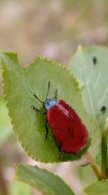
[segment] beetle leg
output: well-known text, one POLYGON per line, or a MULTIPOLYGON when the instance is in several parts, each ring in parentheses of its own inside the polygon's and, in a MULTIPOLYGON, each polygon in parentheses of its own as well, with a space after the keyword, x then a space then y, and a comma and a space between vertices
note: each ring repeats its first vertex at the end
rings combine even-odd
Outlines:
POLYGON ((33 109, 37 112, 41 113, 42 114, 46 114, 46 112, 43 112, 34 106, 32 106, 32 110, 33 109))
POLYGON ((56 88, 55 92, 54 99, 57 99, 58 94, 58 90, 56 88))
POLYGON ((41 103, 43 103, 43 101, 38 98, 36 94, 34 94, 34 97, 41 103))
POLYGON ((60 161, 62 159, 63 153, 61 149, 60 152, 60 161))
POLYGON ((48 135, 49 130, 48 129, 47 120, 45 123, 46 132, 45 133, 44 139, 46 139, 48 135))
POLYGON ((58 148, 60 156, 59 155, 60 160, 62 160, 63 154, 63 152, 61 148, 56 141, 55 139, 55 142, 58 148))

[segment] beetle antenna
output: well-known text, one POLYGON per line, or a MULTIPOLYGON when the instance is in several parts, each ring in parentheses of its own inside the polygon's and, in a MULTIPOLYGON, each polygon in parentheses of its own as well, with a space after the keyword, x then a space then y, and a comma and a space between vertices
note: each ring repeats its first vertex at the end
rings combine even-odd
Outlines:
POLYGON ((33 96, 41 103, 43 103, 43 101, 38 98, 36 94, 35 95, 31 89, 30 87, 29 89, 32 95, 33 96))
POLYGON ((48 85, 46 97, 46 99, 45 97, 46 101, 49 94, 50 85, 50 81, 48 81, 48 85))
POLYGON ((38 98, 36 94, 34 94, 34 97, 41 103, 43 103, 43 101, 42 101, 38 98))
POLYGON ((58 90, 56 88, 55 92, 54 99, 57 99, 58 94, 58 90))

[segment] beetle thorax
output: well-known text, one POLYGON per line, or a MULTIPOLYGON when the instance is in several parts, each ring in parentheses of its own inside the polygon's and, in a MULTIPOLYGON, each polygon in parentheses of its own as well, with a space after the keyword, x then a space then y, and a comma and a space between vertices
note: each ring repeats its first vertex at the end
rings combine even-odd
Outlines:
POLYGON ((43 105, 46 110, 49 110, 53 105, 57 104, 57 100, 53 99, 47 99, 44 103, 43 105))

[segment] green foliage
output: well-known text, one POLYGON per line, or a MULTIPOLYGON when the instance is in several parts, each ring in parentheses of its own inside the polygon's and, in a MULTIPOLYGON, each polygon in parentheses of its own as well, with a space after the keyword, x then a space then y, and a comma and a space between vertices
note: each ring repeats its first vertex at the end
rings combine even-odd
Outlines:
POLYGON ((106 116, 108 115, 108 109, 106 109, 106 112, 105 113, 101 111, 101 109, 104 105, 107 108, 108 108, 108 84, 107 86, 108 80, 108 63, 107 65, 108 59, 108 51, 106 48, 96 47, 82 48, 80 46, 78 50, 72 58, 70 62, 70 68, 78 80, 82 88, 83 98, 83 102, 87 112, 89 112, 94 117, 98 127, 103 126, 105 123, 106 116))
POLYGON ((3 98, 4 97, 0 97, 0 145, 3 144, 12 132, 12 129, 8 114, 7 108, 6 107, 5 102, 3 98))
POLYGON ((91 185, 86 188, 85 188, 84 192, 85 190, 86 195, 107 195, 108 191, 108 180, 102 180, 104 181, 97 182, 91 185))
MULTIPOLYGON (((98 154, 101 158, 100 152, 99 154, 101 139, 101 130, 105 124, 106 117, 108 114, 108 104, 107 100, 108 92, 107 87, 108 79, 107 72, 108 50, 104 48, 91 47, 82 49, 81 47, 72 58, 70 64, 70 71, 67 67, 45 58, 37 57, 31 65, 25 68, 19 66, 16 54, 10 53, 1 53, 0 55, 3 72, 4 94, 12 123, 14 131, 15 131, 19 140, 27 153, 34 159, 44 162, 50 162, 71 161, 79 159, 87 150, 90 144, 90 139, 86 146, 77 154, 68 154, 64 153, 61 160, 59 151, 56 144, 51 130, 49 129, 48 137, 45 141, 44 137, 46 129, 45 128, 45 116, 39 113, 37 113, 32 109, 32 105, 42 110, 42 105, 33 97, 34 93, 43 101, 46 96, 48 80, 51 82, 51 89, 49 94, 49 98, 53 98, 56 89, 58 89, 58 98, 63 99, 77 112, 86 126, 92 139, 92 143, 90 149, 93 157, 98 154), (79 80, 80 89, 75 78, 75 77, 79 80), (82 102, 81 95, 84 97, 82 102)), ((59 177, 37 167, 18 165, 17 168, 16 178, 38 189, 46 195, 53 194, 75 194, 70 189, 59 177)), ((108 182, 107 180, 103 180, 103 181, 92 184, 83 190, 87 194, 106 194, 108 182)), ((95 178, 93 174, 93 179, 95 182, 95 178)), ((107 169, 107 163, 105 160, 106 166, 107 169)), ((89 169, 87 167, 86 173, 89 169)))
POLYGON ((41 169, 36 166, 34 167, 30 166, 18 165, 16 169, 16 179, 18 179, 27 183, 38 189, 39 191, 43 192, 44 195, 74 195, 74 194, 69 187, 64 183, 62 179, 56 175, 53 174, 44 169, 41 169))
POLYGON ((11 184, 10 191, 9 195, 31 195, 31 187, 24 183, 17 181, 13 181, 11 184))
POLYGON ((31 65, 26 68, 23 68, 18 65, 17 56, 11 53, 1 53, 0 57, 2 61, 3 68, 4 88, 4 93, 9 111, 9 115, 10 115, 13 127, 16 133, 19 140, 27 153, 34 159, 45 162, 56 162, 70 160, 75 160, 80 158, 82 154, 86 151, 89 145, 90 141, 87 144, 78 154, 64 154, 61 160, 60 153, 56 145, 54 138, 50 129, 49 130, 48 138, 44 141, 45 129, 45 117, 41 114, 37 113, 31 108, 33 104, 38 108, 42 107, 41 106, 38 101, 33 97, 34 92, 41 100, 44 100, 46 95, 48 81, 51 81, 51 88, 50 92, 49 97, 54 97, 54 93, 57 87, 58 91, 58 98, 63 99, 73 107, 80 116, 87 126, 88 130, 93 130, 93 125, 90 121, 90 119, 83 110, 81 96, 80 91, 78 88, 78 84, 69 71, 65 66, 61 65, 56 62, 42 58, 37 58, 31 65))
POLYGON ((107 63, 108 59, 108 50, 104 48, 100 47, 91 47, 85 48, 79 47, 79 48, 75 54, 72 58, 70 62, 70 68, 73 73, 78 80, 80 85, 80 88, 82 88, 83 102, 86 112, 90 114, 92 118, 92 120, 96 127, 94 132, 93 130, 92 133, 92 140, 93 150, 97 152, 98 154, 97 157, 99 162, 100 160, 100 153, 98 153, 101 149, 100 149, 99 145, 101 141, 100 139, 101 137, 101 130, 104 128, 106 117, 108 114, 108 89, 107 85, 108 81, 108 67, 107 63), (102 107, 106 106, 106 110, 101 111, 102 107))
POLYGON ((83 188, 93 183, 94 182, 98 181, 97 180, 96 176, 91 167, 92 166, 83 166, 85 167, 79 166, 78 171, 77 170, 79 177, 79 178, 81 181, 83 188), (89 178, 88 176, 89 174, 89 178))
POLYGON ((101 160, 102 158, 101 163, 102 161, 101 165, 102 173, 104 178, 108 178, 108 125, 107 128, 104 129, 102 133, 101 149, 101 160))

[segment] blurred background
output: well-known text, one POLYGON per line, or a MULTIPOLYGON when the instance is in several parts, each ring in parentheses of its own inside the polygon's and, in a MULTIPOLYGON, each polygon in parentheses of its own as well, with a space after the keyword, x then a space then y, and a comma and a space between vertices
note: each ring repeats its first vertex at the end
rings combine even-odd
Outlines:
MULTIPOLYGON (((36 55, 46 56, 50 58, 54 59, 61 63, 64 63, 68 65, 71 55, 73 55, 79 45, 87 46, 94 45, 101 45, 108 46, 108 0, 96 0, 98 1, 90 0, 43 0, 0 0, 0 51, 12 51, 18 53, 19 61, 22 66, 26 66, 28 64, 33 61, 36 55)), ((34 165, 36 164, 42 167, 46 167, 52 171, 60 175, 74 190, 76 194, 81 195, 81 189, 89 182, 94 179, 94 181, 96 176, 86 177, 87 173, 91 174, 91 169, 86 168, 82 171, 83 168, 79 169, 79 176, 77 169, 78 163, 64 163, 59 165, 53 164, 53 166, 49 164, 45 165, 34 161, 27 156, 19 144, 13 131, 8 117, 7 111, 4 100, 0 96, 0 186, 0 195, 17 195, 21 194, 28 195, 40 195, 41 193, 20 182, 12 181, 15 173, 14 168, 14 163, 29 163, 34 165), (3 187, 5 194, 1 191, 3 187)), ((1 79, 1 68, 0 71, 0 94, 2 97, 1 79)))

